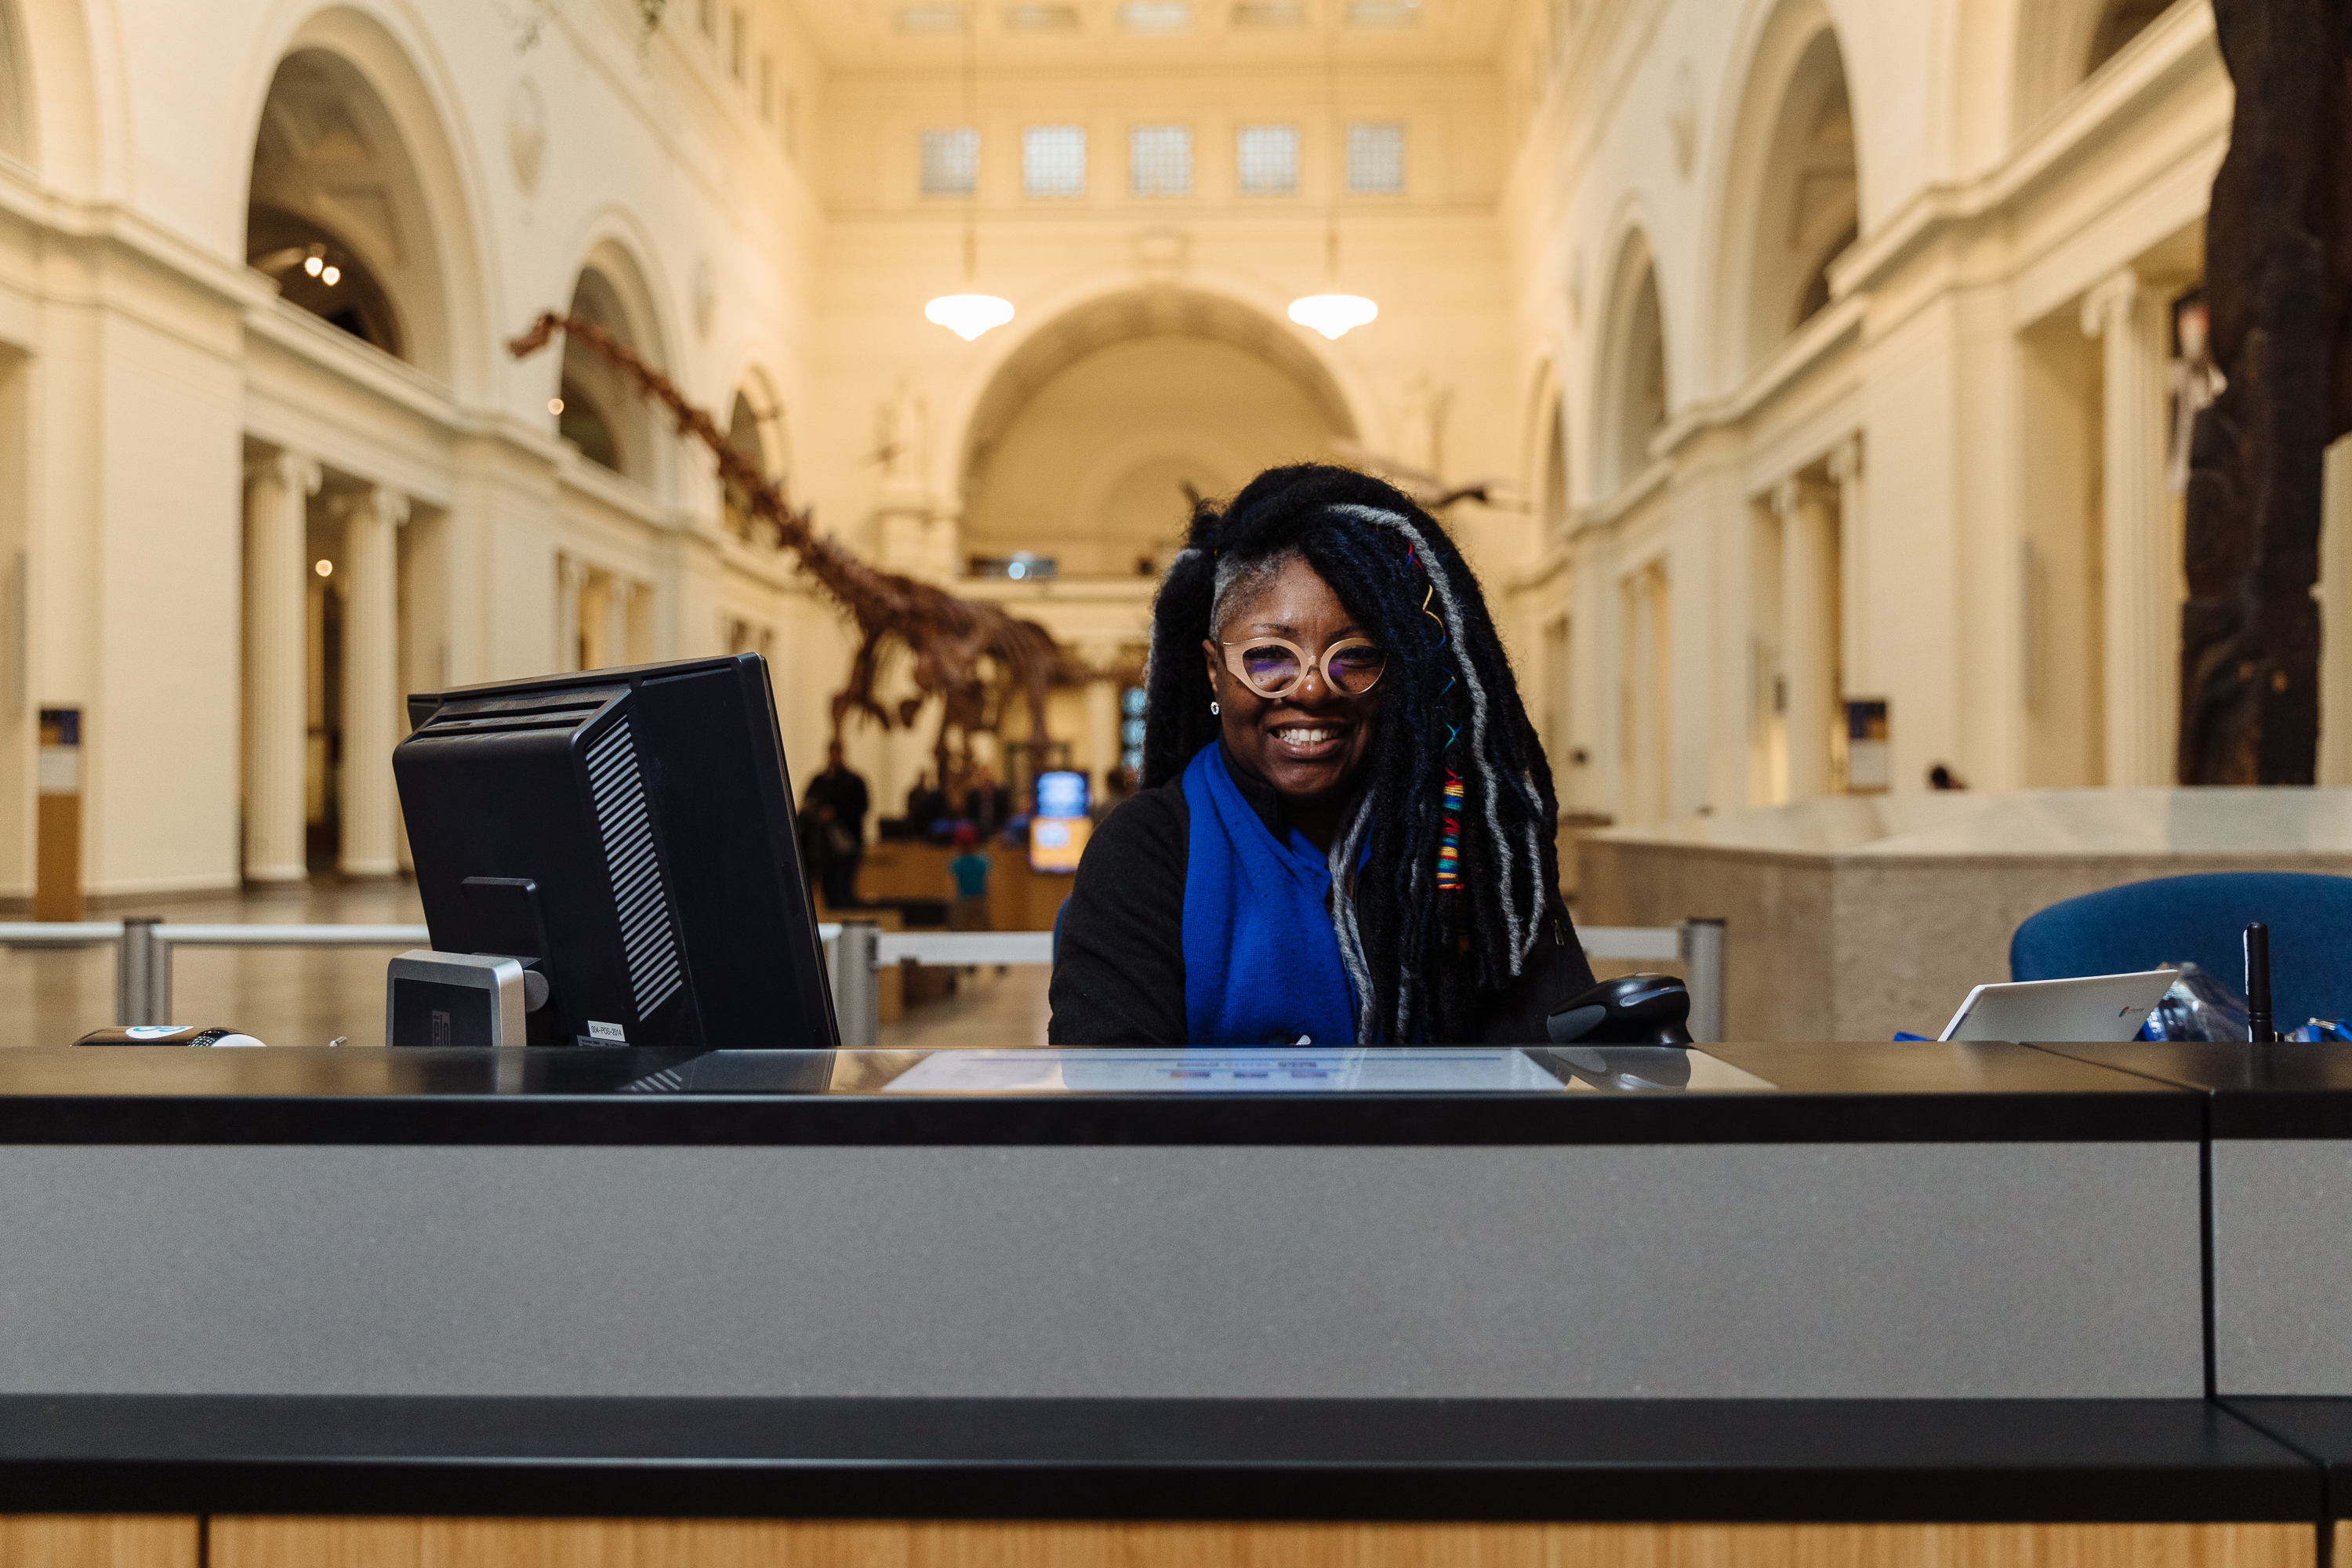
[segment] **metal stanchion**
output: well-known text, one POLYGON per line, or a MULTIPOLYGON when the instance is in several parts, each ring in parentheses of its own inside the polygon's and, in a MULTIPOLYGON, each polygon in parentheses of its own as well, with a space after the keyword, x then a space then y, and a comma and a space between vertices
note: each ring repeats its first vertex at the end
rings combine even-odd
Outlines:
POLYGON ((122 921, 117 963, 117 1023, 125 1026, 166 1024, 171 1004, 167 951, 156 940, 155 927, 161 922, 154 917, 133 917, 122 921))
POLYGON ((1724 1039, 1726 1017, 1725 967, 1726 921, 1717 918, 1694 918, 1684 921, 1678 928, 1680 956, 1685 965, 1685 984, 1691 997, 1688 1027, 1694 1041, 1718 1042, 1724 1039))
POLYGON ((833 945, 831 975, 841 1047, 847 1049, 873 1049, 878 1044, 879 998, 876 970, 877 927, 870 921, 844 921, 833 945))

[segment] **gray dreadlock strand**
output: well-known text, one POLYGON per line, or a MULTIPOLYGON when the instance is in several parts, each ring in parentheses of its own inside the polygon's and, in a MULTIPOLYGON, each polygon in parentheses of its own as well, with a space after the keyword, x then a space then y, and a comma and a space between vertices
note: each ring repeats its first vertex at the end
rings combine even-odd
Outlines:
MULTIPOLYGON (((1482 784, 1482 802, 1491 839, 1498 845, 1507 842, 1496 801, 1499 785, 1486 757, 1487 697, 1469 653, 1465 631, 1453 585, 1424 536, 1403 515, 1354 503, 1339 503, 1327 510, 1397 531, 1412 544, 1436 592, 1449 640, 1458 652, 1455 662, 1472 700, 1471 755, 1482 784)), ((1510 945, 1510 973, 1521 973, 1526 955, 1538 931, 1540 908, 1523 921, 1510 877, 1504 877, 1499 891, 1510 945)), ((1528 834, 1530 863, 1541 864, 1532 824, 1528 834)))

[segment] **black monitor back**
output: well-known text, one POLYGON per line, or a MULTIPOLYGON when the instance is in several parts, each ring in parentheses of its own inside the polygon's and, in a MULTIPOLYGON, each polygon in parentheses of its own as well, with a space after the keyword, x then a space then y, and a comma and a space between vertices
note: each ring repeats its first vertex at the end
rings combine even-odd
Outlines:
POLYGON ((550 980, 549 1004, 529 1020, 531 1043, 700 1047, 832 1049, 838 1037, 809 894, 799 859, 788 779, 765 660, 750 654, 489 684, 408 699, 412 732, 394 752, 394 771, 433 945, 439 951, 507 953, 533 962, 550 980))

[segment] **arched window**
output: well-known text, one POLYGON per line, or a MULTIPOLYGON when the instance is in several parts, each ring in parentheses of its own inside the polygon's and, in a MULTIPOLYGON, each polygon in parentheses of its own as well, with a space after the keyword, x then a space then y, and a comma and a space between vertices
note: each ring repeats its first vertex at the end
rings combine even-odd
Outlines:
MULTIPOLYGON (((746 391, 740 390, 735 394, 730 410, 728 431, 729 444, 762 475, 773 475, 762 434, 761 417, 746 391)), ((732 487, 726 487, 722 505, 722 521, 728 531, 748 541, 754 537, 756 521, 732 487)))
POLYGON ((1603 493, 1613 493, 1638 479, 1650 464, 1650 443, 1666 421, 1669 405, 1664 333, 1656 271, 1647 249, 1638 237, 1629 242, 1620 264, 1600 397, 1601 436, 1594 447, 1603 459, 1603 493))
MULTIPOLYGON (((649 408, 632 383, 610 361, 575 339, 566 338, 562 359, 557 432, 591 461, 650 488, 656 485, 659 437, 649 408)), ((661 360, 650 329, 639 324, 650 316, 638 275, 625 252, 610 243, 599 246, 578 275, 569 309, 571 314, 593 324, 657 367, 661 360)))
POLYGON ((247 212, 247 263, 277 280, 283 299, 365 343, 437 374, 448 374, 447 335, 441 319, 443 293, 431 213, 415 164, 383 98, 351 61, 328 49, 306 47, 287 55, 274 75, 256 136, 247 212))
POLYGON ((1752 198, 1756 204, 1752 245, 1747 249, 1746 364, 1751 366, 1831 302, 1830 268, 1858 236, 1858 171, 1853 121, 1842 55, 1834 33, 1824 25, 1805 42, 1789 72, 1762 150, 1761 172, 1752 198))
POLYGON ((1542 521, 1548 529, 1557 528, 1566 521, 1569 510, 1569 474, 1564 425, 1565 410, 1562 402, 1555 395, 1549 402, 1547 414, 1542 473, 1542 521))

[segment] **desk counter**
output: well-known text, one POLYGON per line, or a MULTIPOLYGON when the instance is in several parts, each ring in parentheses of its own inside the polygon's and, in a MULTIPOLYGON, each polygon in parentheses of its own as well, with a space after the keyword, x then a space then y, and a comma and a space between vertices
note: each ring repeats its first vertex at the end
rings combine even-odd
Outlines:
POLYGON ((0 1053, 0 1242, 9 1331, 0 1338, 0 1510, 1322 1521, 1949 1521, 2303 1522, 2245 1560, 2307 1563, 2322 1470, 2294 1447, 2207 1398, 2202 1169, 2212 1093, 2157 1072, 2016 1046, 1712 1046, 1685 1068, 1642 1052, 885 1054, 131 1050, 0 1053))

